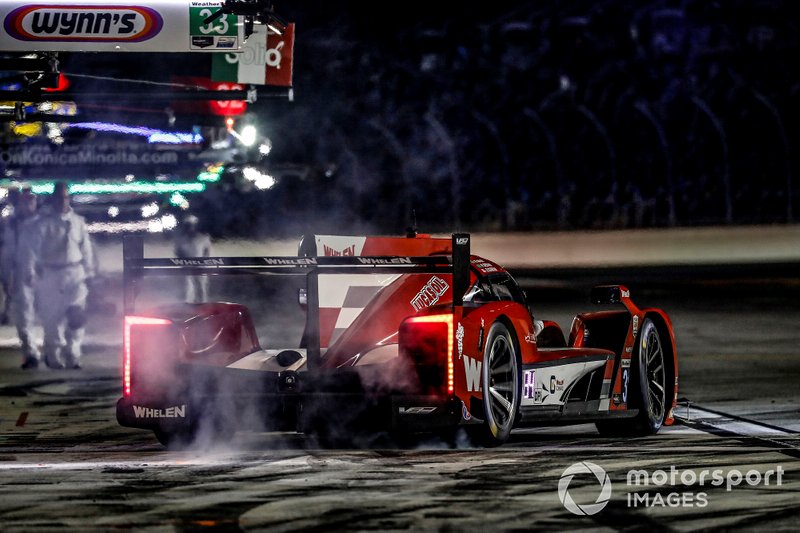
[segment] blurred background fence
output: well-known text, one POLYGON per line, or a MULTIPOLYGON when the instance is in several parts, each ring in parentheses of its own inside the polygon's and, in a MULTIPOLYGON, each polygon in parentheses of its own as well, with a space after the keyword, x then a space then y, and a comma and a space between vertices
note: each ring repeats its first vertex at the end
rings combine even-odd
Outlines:
POLYGON ((336 213, 339 221, 354 220, 378 230, 395 231, 410 223, 413 208, 419 225, 426 230, 459 228, 484 230, 603 229, 720 224, 794 223, 800 185, 796 183, 800 78, 797 6, 789 1, 672 2, 602 1, 506 3, 494 7, 468 3, 458 10, 449 2, 426 9, 412 1, 390 23, 373 8, 297 8, 305 21, 298 33, 295 104, 267 111, 278 159, 308 166, 330 192, 315 211, 336 213))

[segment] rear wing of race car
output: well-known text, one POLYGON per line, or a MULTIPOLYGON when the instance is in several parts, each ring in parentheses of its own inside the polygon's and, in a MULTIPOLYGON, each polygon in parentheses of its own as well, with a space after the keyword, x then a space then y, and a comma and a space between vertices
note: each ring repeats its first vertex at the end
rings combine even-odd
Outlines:
POLYGON ((285 256, 165 258, 144 258, 144 242, 141 236, 129 235, 123 238, 124 313, 129 316, 135 312, 136 297, 140 290, 142 277, 149 275, 187 276, 192 275, 302 275, 306 277, 306 295, 308 310, 306 319, 307 363, 309 371, 319 368, 321 358, 319 300, 319 276, 326 274, 380 274, 441 273, 452 274, 453 306, 454 312, 463 305, 463 296, 469 288, 470 274, 470 235, 466 233, 454 233, 452 237, 452 253, 448 255, 410 256, 394 255, 317 257, 313 247, 301 246, 301 255, 295 257, 285 256))

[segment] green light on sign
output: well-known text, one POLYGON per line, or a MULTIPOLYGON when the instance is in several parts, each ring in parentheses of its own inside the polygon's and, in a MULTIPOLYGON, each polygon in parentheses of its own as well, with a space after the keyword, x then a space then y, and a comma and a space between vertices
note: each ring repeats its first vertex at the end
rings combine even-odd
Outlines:
POLYGON ((216 165, 214 166, 209 166, 206 170, 202 172, 197 175, 197 180, 201 182, 211 183, 220 181, 222 173, 224 172, 225 167, 222 165, 216 165))
POLYGON ((173 192, 169 199, 170 204, 174 206, 185 210, 189 208, 189 203, 187 199, 184 195, 179 192, 173 192))
POLYGON ((46 182, 44 183, 35 183, 31 185, 31 192, 35 194, 52 194, 54 189, 54 183, 50 182, 46 182))

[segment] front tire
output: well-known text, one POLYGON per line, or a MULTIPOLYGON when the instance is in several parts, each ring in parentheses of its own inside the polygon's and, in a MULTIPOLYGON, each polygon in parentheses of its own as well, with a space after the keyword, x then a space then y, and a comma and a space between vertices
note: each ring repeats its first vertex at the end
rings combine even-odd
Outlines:
POLYGON ((474 441, 478 444, 489 447, 499 446, 508 440, 518 413, 521 394, 521 362, 516 343, 512 334, 502 322, 495 322, 490 329, 487 339, 482 366, 482 378, 481 383, 483 392, 484 420, 483 424, 475 428, 472 435, 474 441))
POLYGON ((667 388, 666 377, 666 365, 664 347, 659 335, 658 329, 653 321, 645 318, 640 336, 637 380, 639 384, 637 390, 640 396, 637 403, 640 409, 638 420, 643 434, 656 434, 663 424, 666 413, 667 388))
POLYGON ((632 419, 604 421, 595 424, 602 436, 645 436, 657 434, 663 424, 666 413, 666 364, 664 347, 657 327, 651 319, 645 318, 637 342, 632 364, 629 407, 638 409, 638 414, 632 419))

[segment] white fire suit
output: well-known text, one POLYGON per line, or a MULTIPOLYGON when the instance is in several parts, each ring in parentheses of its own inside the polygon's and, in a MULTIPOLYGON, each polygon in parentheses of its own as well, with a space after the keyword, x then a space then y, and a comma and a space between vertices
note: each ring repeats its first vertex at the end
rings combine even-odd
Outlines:
MULTIPOLYGON (((175 239, 175 253, 178 258, 186 258, 209 257, 211 253, 211 244, 209 235, 202 233, 196 233, 178 232, 175 239)), ((185 302, 204 302, 208 300, 208 278, 205 276, 186 276, 185 281, 185 302)))
POLYGON ((23 244, 29 240, 35 217, 23 218, 16 216, 9 220, 4 229, 4 242, 0 262, 2 266, 2 274, 8 288, 13 318, 22 347, 23 354, 26 360, 34 359, 39 360, 41 355, 31 337, 31 330, 35 322, 34 299, 34 290, 31 278, 26 275, 26 270, 22 260, 23 256, 20 252, 23 244))
POLYGON ((70 208, 66 213, 56 212, 51 209, 42 209, 31 226, 31 237, 23 248, 23 256, 29 277, 38 272, 38 278, 35 285, 37 309, 44 329, 44 353, 46 365, 55 368, 65 365, 69 368, 78 367, 81 355, 81 345, 84 333, 86 300, 88 293, 86 280, 94 276, 94 262, 92 246, 85 220, 70 208))

